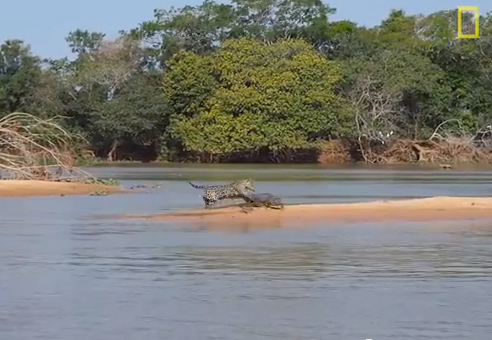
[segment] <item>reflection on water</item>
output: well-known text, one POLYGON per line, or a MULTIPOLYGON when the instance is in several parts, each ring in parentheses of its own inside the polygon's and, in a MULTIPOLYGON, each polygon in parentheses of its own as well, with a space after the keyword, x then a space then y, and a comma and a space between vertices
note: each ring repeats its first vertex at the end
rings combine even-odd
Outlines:
MULTIPOLYGON (((185 224, 143 220, 98 219, 103 214, 147 213, 201 206, 200 194, 181 181, 172 181, 161 189, 143 194, 130 195, 3 199, 0 232, 0 339, 246 339, 392 339, 490 339, 492 327, 492 222, 448 222, 381 224, 373 223, 307 225, 303 228, 287 228, 279 222, 269 227, 231 220, 221 224, 185 224)), ((398 181, 323 181, 303 183, 298 181, 260 181, 256 186, 290 197, 291 201, 305 202, 375 199, 408 195, 424 196, 440 194, 468 195, 487 192, 480 178, 467 184, 435 182, 426 183, 398 181)))

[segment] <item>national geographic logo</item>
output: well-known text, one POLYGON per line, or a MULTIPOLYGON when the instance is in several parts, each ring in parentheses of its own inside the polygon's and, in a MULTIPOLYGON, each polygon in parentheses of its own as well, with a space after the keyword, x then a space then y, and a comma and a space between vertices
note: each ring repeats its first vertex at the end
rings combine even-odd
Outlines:
POLYGON ((457 38, 460 39, 479 38, 479 11, 478 6, 458 6, 457 17, 457 38), (465 33, 463 33, 463 28, 465 28, 465 33))

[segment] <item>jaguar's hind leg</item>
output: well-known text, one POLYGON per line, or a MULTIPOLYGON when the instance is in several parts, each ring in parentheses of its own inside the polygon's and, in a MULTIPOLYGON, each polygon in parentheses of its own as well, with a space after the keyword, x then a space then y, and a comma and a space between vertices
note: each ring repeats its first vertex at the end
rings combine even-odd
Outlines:
POLYGON ((211 205, 212 207, 213 202, 208 199, 206 199, 208 198, 204 196, 203 198, 202 196, 204 203, 204 208, 206 209, 210 209, 211 205))

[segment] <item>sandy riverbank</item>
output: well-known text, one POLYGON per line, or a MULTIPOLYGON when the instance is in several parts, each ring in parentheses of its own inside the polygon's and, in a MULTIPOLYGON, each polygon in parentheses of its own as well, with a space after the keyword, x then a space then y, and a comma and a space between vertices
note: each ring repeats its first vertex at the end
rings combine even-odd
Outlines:
POLYGON ((234 207, 207 210, 203 209, 187 210, 172 213, 149 215, 124 215, 129 218, 143 218, 172 221, 195 221, 219 223, 248 222, 263 224, 277 224, 283 221, 296 222, 300 227, 304 221, 367 221, 390 220, 451 220, 485 218, 492 218, 492 198, 484 197, 433 197, 420 199, 383 201, 378 201, 358 203, 330 204, 307 204, 286 206, 284 210, 277 210, 260 208, 248 213, 241 212, 240 208, 234 207))
POLYGON ((19 197, 34 196, 57 195, 68 195, 89 194, 96 191, 103 191, 109 193, 115 193, 124 191, 118 186, 95 184, 74 183, 60 182, 56 182, 37 180, 0 180, 0 197, 19 197))

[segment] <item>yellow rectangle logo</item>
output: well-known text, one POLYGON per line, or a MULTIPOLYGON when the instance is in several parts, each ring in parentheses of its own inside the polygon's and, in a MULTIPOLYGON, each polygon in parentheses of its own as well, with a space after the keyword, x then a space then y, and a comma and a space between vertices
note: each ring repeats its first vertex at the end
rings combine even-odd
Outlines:
POLYGON ((457 36, 459 39, 472 38, 478 38, 479 36, 479 11, 478 6, 458 6, 457 16, 457 36), (463 34, 462 31, 463 26, 462 17, 463 12, 473 12, 474 16, 474 23, 475 25, 474 34, 463 34))

